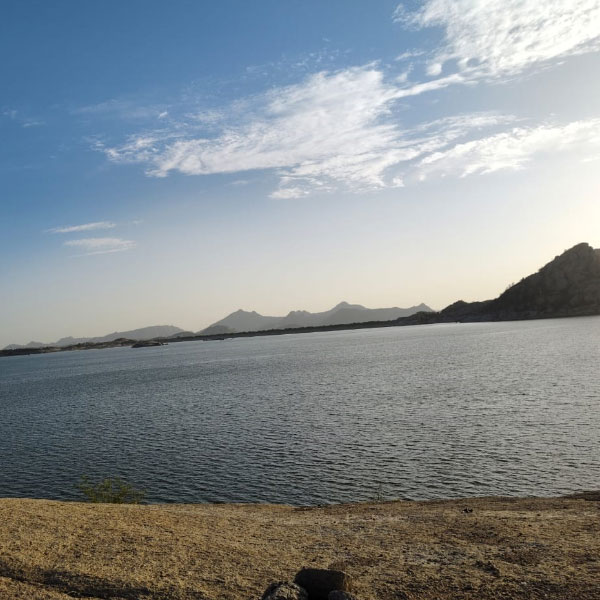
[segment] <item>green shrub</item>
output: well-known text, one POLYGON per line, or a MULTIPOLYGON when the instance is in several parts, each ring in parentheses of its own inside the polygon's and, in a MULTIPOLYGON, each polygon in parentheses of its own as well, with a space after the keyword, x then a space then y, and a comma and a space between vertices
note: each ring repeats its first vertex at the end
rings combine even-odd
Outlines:
POLYGON ((86 476, 82 476, 80 482, 75 486, 84 496, 88 502, 96 503, 137 504, 141 502, 145 495, 145 491, 135 489, 131 484, 118 477, 109 477, 97 482, 93 482, 86 476))

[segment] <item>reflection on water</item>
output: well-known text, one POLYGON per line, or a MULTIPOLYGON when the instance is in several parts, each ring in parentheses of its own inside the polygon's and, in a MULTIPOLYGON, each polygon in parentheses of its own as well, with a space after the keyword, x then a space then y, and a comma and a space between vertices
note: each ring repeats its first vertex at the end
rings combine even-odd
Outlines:
POLYGON ((157 348, 97 350, 0 359, 0 495, 76 499, 74 484, 83 473, 93 477, 120 475, 147 491, 147 500, 164 502, 259 501, 305 504, 363 500, 376 497, 427 498, 479 495, 547 495, 600 487, 600 475, 600 317, 524 322, 421 326, 173 344, 157 348))

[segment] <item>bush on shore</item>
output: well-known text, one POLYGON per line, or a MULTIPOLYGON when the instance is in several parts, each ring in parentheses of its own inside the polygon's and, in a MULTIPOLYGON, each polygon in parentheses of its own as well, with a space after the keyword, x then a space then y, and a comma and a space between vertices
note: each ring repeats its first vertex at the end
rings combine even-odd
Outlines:
POLYGON ((129 483, 118 477, 109 477, 96 482, 91 481, 88 476, 82 476, 81 480, 76 486, 77 490, 82 493, 87 502, 96 503, 139 504, 144 498, 146 492, 135 488, 129 483))

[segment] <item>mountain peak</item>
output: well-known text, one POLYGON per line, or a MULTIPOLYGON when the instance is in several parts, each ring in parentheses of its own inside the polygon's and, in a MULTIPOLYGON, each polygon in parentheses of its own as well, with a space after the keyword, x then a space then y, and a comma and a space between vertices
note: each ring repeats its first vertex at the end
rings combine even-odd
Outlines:
POLYGON ((308 315, 310 314, 308 311, 304 310, 293 310, 288 313, 287 317, 298 316, 304 315, 308 315))
POLYGON ((350 304, 349 303, 345 301, 341 301, 341 302, 337 304, 334 308, 345 308, 350 306, 350 304))
POLYGON ((364 306, 357 304, 351 304, 345 301, 342 301, 332 308, 330 312, 332 312, 340 310, 350 309, 367 310, 364 306))

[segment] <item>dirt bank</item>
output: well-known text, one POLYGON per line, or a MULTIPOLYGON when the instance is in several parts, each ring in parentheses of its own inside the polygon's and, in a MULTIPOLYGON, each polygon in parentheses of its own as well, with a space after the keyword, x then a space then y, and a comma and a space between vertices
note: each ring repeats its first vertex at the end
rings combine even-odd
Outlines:
POLYGON ((600 501, 579 499, 501 499, 488 498, 456 501, 371 503, 310 508, 267 505, 100 505, 0 498, 0 599, 65 600, 72 597, 168 600, 258 598, 272 580, 290 580, 302 566, 343 568, 355 579, 357 596, 363 600, 434 599, 600 599, 600 501))

